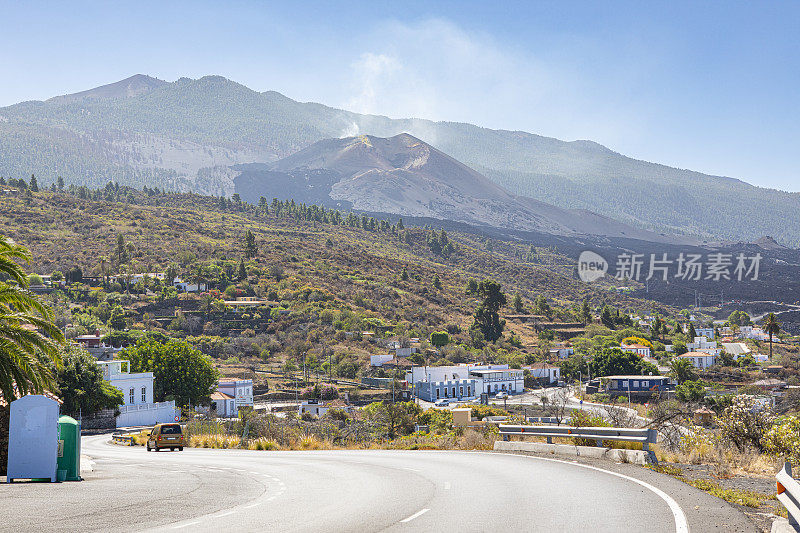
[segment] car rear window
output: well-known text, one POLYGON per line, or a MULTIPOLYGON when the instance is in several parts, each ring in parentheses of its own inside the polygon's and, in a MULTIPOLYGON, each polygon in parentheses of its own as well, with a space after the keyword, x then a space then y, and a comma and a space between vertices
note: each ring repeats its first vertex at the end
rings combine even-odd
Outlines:
POLYGON ((161 431, 161 435, 172 434, 182 434, 181 426, 177 424, 172 424, 170 425, 166 425, 162 426, 161 431))

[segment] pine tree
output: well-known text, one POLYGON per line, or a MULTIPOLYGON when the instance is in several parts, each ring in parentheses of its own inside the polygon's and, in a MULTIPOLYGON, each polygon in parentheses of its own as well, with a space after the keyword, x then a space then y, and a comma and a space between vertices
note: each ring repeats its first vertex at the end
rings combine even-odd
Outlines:
POLYGON ((257 255, 258 249, 257 249, 255 237, 252 232, 248 229, 246 233, 245 240, 244 254, 247 259, 253 258, 257 255))
POLYGON ((479 292, 483 297, 483 302, 479 305, 474 314, 474 322, 471 329, 478 330, 482 333, 484 339, 490 342, 494 342, 501 337, 506 322, 499 318, 499 309, 507 303, 506 297, 502 290, 500 284, 492 280, 487 279, 480 283, 478 288, 479 292))
POLYGON ((474 278, 470 278, 468 281, 465 289, 465 293, 468 295, 476 294, 478 290, 478 284, 474 278))
POLYGON ((247 279, 247 271, 245 266, 244 259, 240 259, 239 265, 238 268, 238 280, 243 281, 247 279))
POLYGON ((118 261, 118 266, 124 264, 127 260, 127 255, 124 237, 122 234, 118 234, 117 238, 116 249, 116 254, 118 261))
POLYGON ((407 281, 409 278, 409 274, 406 266, 404 266, 401 274, 401 278, 403 281, 407 281))
POLYGON ((591 311, 588 300, 584 299, 581 304, 580 317, 584 325, 586 325, 590 323, 592 319, 591 311))
POLYGON ((610 329, 614 329, 614 320, 610 309, 608 306, 604 306, 601 313, 601 323, 610 329))
POLYGON ((32 174, 30 179, 30 183, 29 188, 32 192, 38 192, 39 190, 38 183, 34 175, 32 174))
POLYGON ((516 313, 520 314, 524 311, 523 302, 520 294, 518 292, 514 294, 514 296, 512 302, 513 307, 516 313))

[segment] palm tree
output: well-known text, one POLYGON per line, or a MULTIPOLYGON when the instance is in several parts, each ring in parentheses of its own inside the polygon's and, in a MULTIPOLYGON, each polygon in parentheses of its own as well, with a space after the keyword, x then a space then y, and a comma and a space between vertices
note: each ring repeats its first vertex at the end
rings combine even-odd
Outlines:
POLYGON ((21 395, 40 392, 52 385, 52 375, 48 367, 50 361, 61 364, 59 345, 64 341, 62 332, 53 324, 51 311, 32 296, 26 289, 28 283, 23 270, 17 261, 30 262, 30 254, 27 249, 0 235, 0 278, 6 281, 0 281, 0 392, 10 403, 16 396, 16 391, 21 395))
POLYGON ((773 351, 773 336, 779 334, 781 328, 781 324, 777 319, 775 313, 769 313, 766 318, 763 324, 763 328, 765 332, 769 334, 770 350, 770 359, 772 359, 773 351))
POLYGON ((673 376, 679 384, 688 381, 694 380, 696 377, 696 372, 694 366, 691 361, 677 357, 672 359, 670 364, 672 377, 673 376))

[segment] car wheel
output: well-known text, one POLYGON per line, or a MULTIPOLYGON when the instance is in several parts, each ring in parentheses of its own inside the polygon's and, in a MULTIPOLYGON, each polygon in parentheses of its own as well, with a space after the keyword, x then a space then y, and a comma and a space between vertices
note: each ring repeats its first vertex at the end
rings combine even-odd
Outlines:
POLYGON ((151 452, 152 451, 150 446, 149 445, 148 443, 146 446, 146 448, 147 452, 151 452))
POLYGON ((183 447, 179 447, 178 450, 179 451, 183 451, 183 447))

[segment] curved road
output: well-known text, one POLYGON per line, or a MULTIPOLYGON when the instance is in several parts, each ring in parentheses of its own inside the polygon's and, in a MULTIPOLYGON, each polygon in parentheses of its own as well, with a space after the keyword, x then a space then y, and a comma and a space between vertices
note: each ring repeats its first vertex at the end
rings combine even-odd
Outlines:
POLYGON ((624 475, 573 463, 526 456, 473 452, 403 451, 335 451, 279 452, 191 449, 180 452, 147 452, 141 447, 120 447, 108 443, 109 435, 83 438, 83 453, 94 458, 94 469, 83 483, 0 485, 0 530, 85 530, 236 531, 445 531, 637 531, 660 532, 688 531, 684 512, 674 500, 653 486, 624 475))

